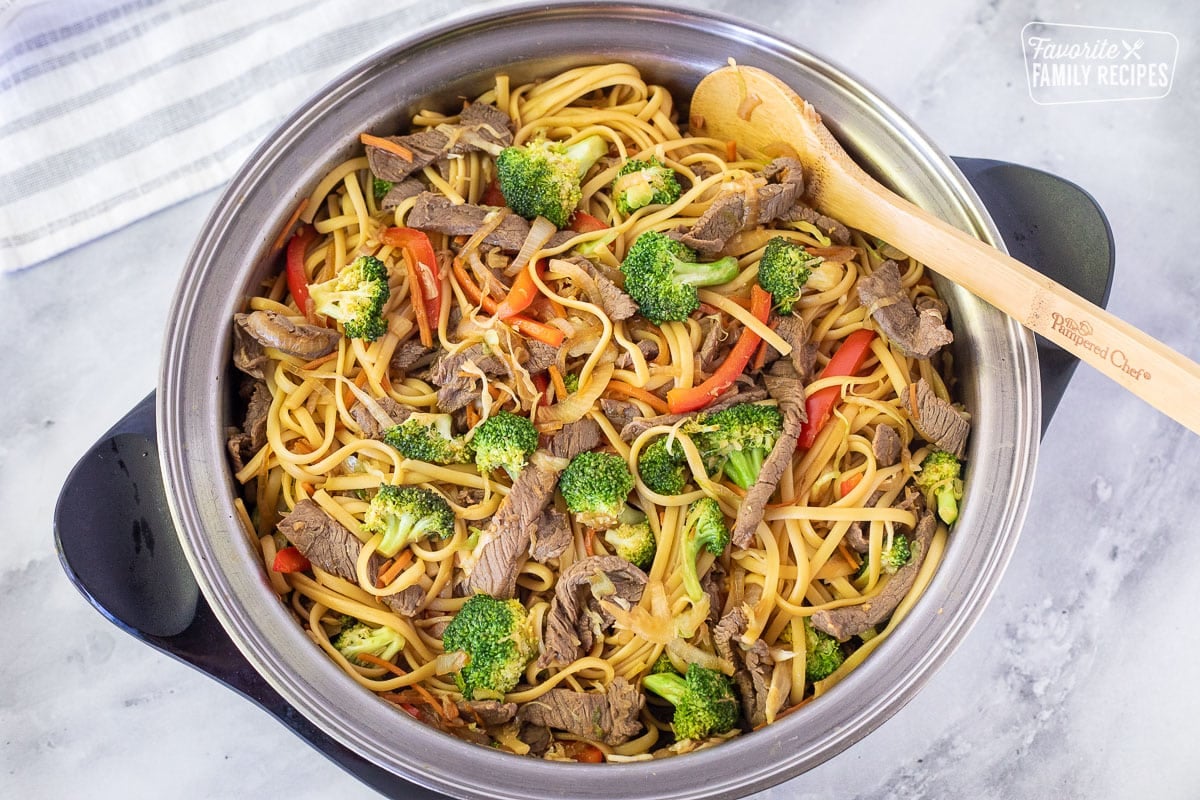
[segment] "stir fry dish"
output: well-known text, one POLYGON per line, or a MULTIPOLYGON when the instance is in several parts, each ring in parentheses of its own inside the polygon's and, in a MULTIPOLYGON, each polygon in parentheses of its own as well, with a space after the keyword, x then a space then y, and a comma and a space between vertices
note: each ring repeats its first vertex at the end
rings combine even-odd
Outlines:
POLYGON ((921 263, 806 206, 803 168, 785 143, 766 155, 692 133, 670 94, 624 63, 578 68, 520 86, 501 73, 486 94, 415 114, 407 131, 361 131, 361 153, 327 173, 279 239, 281 267, 233 317, 234 415, 228 443, 239 512, 271 586, 315 644, 356 682, 403 713, 464 740, 526 756, 585 762, 634 761, 690 752, 779 721, 853 671, 897 626, 932 578, 959 512, 969 417, 954 401, 948 311, 921 263))

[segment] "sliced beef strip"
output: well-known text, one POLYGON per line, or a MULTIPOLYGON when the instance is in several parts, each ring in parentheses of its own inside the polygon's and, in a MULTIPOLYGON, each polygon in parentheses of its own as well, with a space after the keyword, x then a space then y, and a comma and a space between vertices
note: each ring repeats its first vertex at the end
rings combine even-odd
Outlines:
POLYGON ((289 355, 306 360, 312 360, 326 355, 337 349, 342 335, 336 330, 302 323, 296 323, 286 316, 273 311, 260 310, 247 313, 234 314, 235 323, 263 346, 274 348, 289 355))
POLYGON ((349 414, 358 424, 362 431, 365 438, 380 440, 388 428, 402 423, 413 413, 414 409, 395 400, 388 396, 373 398, 386 416, 391 420, 390 424, 385 425, 369 408, 360 402, 356 402, 349 410, 349 414))
MULTIPOLYGON (((763 639, 757 639, 749 649, 742 645, 741 640, 749 622, 743 605, 739 605, 723 616, 713 629, 713 645, 718 655, 734 664, 736 668, 733 678, 734 685, 740 697, 742 713, 751 728, 765 724, 768 710, 768 693, 775 664, 763 639)), ((777 711, 783 697, 776 707, 769 710, 773 713, 777 711)))
MULTIPOLYGON (((324 511, 313 501, 305 499, 296 504, 292 511, 277 523, 277 528, 314 566, 351 582, 357 583, 356 562, 362 546, 358 538, 324 511)), ((425 595, 419 587, 413 586, 422 596, 413 603, 413 593, 408 590, 379 598, 382 602, 398 614, 410 617, 425 595)), ((368 576, 373 581, 384 561, 379 555, 372 555, 368 565, 368 576)))
POLYGON ((518 706, 514 703, 506 703, 495 700, 470 700, 456 703, 459 714, 465 721, 474 723, 485 728, 497 727, 506 724, 515 718, 518 706))
POLYGON ((468 585, 471 592, 481 592, 503 600, 515 597, 517 576, 529 553, 533 528, 552 499, 559 472, 537 463, 536 455, 518 476, 511 489, 489 522, 482 536, 484 544, 469 577, 468 585))
POLYGON ((598 303, 611 320, 623 320, 634 316, 638 311, 637 303, 592 262, 583 256, 573 256, 567 260, 583 269, 595 281, 598 293, 598 303))
POLYGON ((521 363, 524 368, 532 375, 545 371, 551 366, 557 363, 559 349, 533 339, 526 339, 523 343, 526 350, 527 356, 521 363))
POLYGON ((564 459, 573 459, 576 455, 594 448, 599 445, 602 437, 602 432, 598 424, 588 416, 577 421, 565 424, 553 437, 548 448, 553 456, 564 459))
POLYGON ((844 245, 850 243, 851 237, 849 229, 842 223, 817 211, 804 203, 799 201, 776 219, 787 222, 808 222, 824 232, 834 243, 844 245))
POLYGON ((624 426, 639 416, 641 412, 637 406, 631 402, 601 397, 600 404, 601 411, 617 431, 621 430, 624 426))
POLYGON ((647 580, 646 573, 617 555, 587 557, 574 563, 560 574, 547 618, 543 640, 544 650, 538 661, 538 667, 546 667, 556 663, 568 664, 590 651, 600 630, 612 624, 613 617, 601 608, 596 592, 601 584, 608 593, 601 598, 630 607, 639 601, 647 580))
MULTIPOLYGON (((781 317, 774 330, 793 348, 789 356, 796 372, 801 380, 806 382, 811 379, 817 355, 817 347, 810 339, 810 332, 808 324, 801 317, 789 314, 781 317)), ((768 348, 768 352, 776 352, 772 348, 768 348)))
POLYGON ((426 597, 426 591, 419 585, 412 585, 397 593, 382 598, 387 605, 402 616, 411 617, 417 613, 426 597))
POLYGON ((730 191, 718 196, 691 228, 680 227, 669 234, 703 255, 714 255, 720 252, 731 238, 741 231, 781 219, 787 220, 796 213, 794 209, 803 194, 802 168, 798 160, 780 157, 767 165, 758 175, 768 183, 755 189, 752 198, 744 191, 730 191))
POLYGON ((709 611, 707 618, 710 623, 716 623, 720 617, 724 602, 724 589, 727 572, 720 559, 713 561, 711 566, 700 579, 701 587, 707 596, 710 604, 709 611))
MULTIPOLYGON (((483 224, 485 217, 495 210, 484 206, 465 204, 454 205, 449 198, 437 193, 425 192, 420 195, 406 218, 406 224, 410 227, 422 230, 432 230, 453 236, 474 234, 483 224)), ((518 215, 510 213, 506 215, 499 225, 484 238, 483 243, 495 246, 507 252, 518 252, 529 234, 530 223, 518 215)), ((560 231, 551 237, 548 247, 557 247, 577 235, 571 231, 560 231)))
MULTIPOLYGON (((864 554, 869 551, 869 532, 862 521, 855 521, 848 528, 843 540, 855 553, 864 554)), ((877 490, 866 500, 865 507, 870 508, 874 507, 883 495, 882 491, 877 490)))
POLYGON ((771 451, 764 461, 757 478, 742 500, 731 536, 733 544, 740 548, 748 547, 753 541, 766 506, 793 457, 802 426, 806 420, 804 384, 789 359, 776 362, 764 377, 768 392, 778 403, 783 419, 782 431, 771 451))
POLYGON ((438 386, 437 403, 440 410, 447 412, 457 411, 479 397, 480 389, 477 376, 464 372, 462 367, 471 362, 486 375, 493 377, 506 377, 510 375, 507 363, 488 352, 484 346, 476 344, 458 352, 444 354, 436 360, 430 371, 429 381, 438 386))
POLYGON ((536 699, 522 704, 517 714, 520 721, 531 725, 562 730, 611 745, 623 744, 643 729, 638 717, 645 701, 641 691, 622 677, 616 677, 603 693, 584 693, 566 689, 552 689, 536 699))
POLYGON ((230 428, 227 443, 235 471, 240 471, 245 465, 266 443, 267 419, 272 401, 272 397, 266 383, 262 381, 255 381, 250 385, 247 410, 242 428, 230 428))
POLYGON ((877 426, 872 438, 872 451, 879 466, 888 467, 895 465, 899 461, 902 444, 899 434, 893 426, 881 423, 877 426))
POLYGON ((235 324, 233 331, 233 363, 237 368, 250 377, 261 381, 265 379, 263 369, 270 361, 261 342, 250 334, 242 325, 235 324))
POLYGON ((877 595, 860 604, 815 612, 810 619, 813 626, 841 641, 845 641, 881 623, 891 615, 913 585, 927 553, 930 541, 936 529, 936 520, 931 512, 925 511, 919 520, 911 544, 911 556, 909 562, 903 566, 890 578, 877 595))
POLYGON ((928 442, 961 458, 964 452, 970 425, 965 416, 949 403, 937 396, 926 380, 922 378, 911 389, 899 392, 900 400, 917 432, 928 442))
POLYGON ((700 370, 707 374, 711 374, 720 361, 719 357, 722 353, 722 343, 727 342, 733 342, 737 340, 737 335, 735 331, 727 330, 721 326, 720 321, 715 317, 705 317, 700 323, 703 334, 700 347, 695 354, 700 370))
POLYGON ((411 161, 385 149, 368 145, 365 149, 370 169, 375 176, 393 182, 400 182, 427 166, 452 154, 458 155, 481 148, 473 140, 473 133, 486 142, 501 147, 508 146, 512 141, 511 121, 504 112, 492 106, 476 103, 468 106, 462 111, 458 125, 448 125, 403 136, 383 137, 409 150, 412 154, 411 161))
POLYGON ((539 562, 543 563, 560 556, 572 542, 572 532, 566 515, 550 504, 537 519, 530 549, 530 557, 539 562))
MULTIPOLYGON (((647 339, 639 340, 635 343, 637 347, 647 361, 654 360, 659 354, 659 345, 653 340, 647 339)), ((633 365, 633 360, 628 351, 622 350, 613 365, 618 369, 630 369, 633 365)))
POLYGON ((897 263, 888 259, 871 274, 860 278, 857 285, 858 298, 891 342, 895 343, 907 357, 928 359, 945 345, 953 341, 953 335, 945 326, 942 317, 933 306, 919 313, 903 288, 897 263))
MULTIPOLYGON (((639 417, 626 424, 620 431, 621 438, 627 442, 631 441, 647 429, 660 425, 673 425, 684 419, 697 416, 693 414, 665 414, 652 417, 639 417)), ((749 389, 736 389, 727 393, 709 405, 701 413, 711 414, 740 403, 756 402, 763 399, 767 396, 766 390, 755 388, 749 389)))
POLYGON ((410 198, 415 197, 426 189, 425 183, 416 178, 410 177, 392 185, 385 195, 380 200, 380 209, 389 210, 394 208, 410 198))
POLYGON ((399 345, 394 352, 389 363, 389 370, 400 375, 407 375, 432 364, 441 348, 427 348, 415 339, 409 339, 399 345))

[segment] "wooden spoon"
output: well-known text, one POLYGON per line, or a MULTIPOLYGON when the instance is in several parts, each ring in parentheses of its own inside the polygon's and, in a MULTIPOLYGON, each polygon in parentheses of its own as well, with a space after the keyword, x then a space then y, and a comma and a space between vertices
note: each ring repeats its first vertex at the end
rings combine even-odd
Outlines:
POLYGON ((740 149, 757 154, 777 152, 781 145, 795 151, 805 168, 806 202, 845 224, 885 240, 1095 368, 1180 423, 1200 434, 1200 366, 1143 332, 1080 297, 1027 266, 929 214, 881 185, 853 162, 824 125, 815 109, 777 78, 758 68, 731 65, 708 74, 697 87, 691 101, 692 125, 711 137, 735 141, 740 149))

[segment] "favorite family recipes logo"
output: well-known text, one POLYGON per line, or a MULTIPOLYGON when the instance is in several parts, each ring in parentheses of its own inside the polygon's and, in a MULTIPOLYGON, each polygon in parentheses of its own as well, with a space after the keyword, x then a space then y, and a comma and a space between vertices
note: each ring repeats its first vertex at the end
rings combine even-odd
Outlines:
POLYGON ((1036 22, 1030 22, 1023 27, 1021 34, 1030 96, 1038 104, 1055 104, 1163 98, 1170 92, 1178 50, 1178 39, 1168 32, 1036 22))

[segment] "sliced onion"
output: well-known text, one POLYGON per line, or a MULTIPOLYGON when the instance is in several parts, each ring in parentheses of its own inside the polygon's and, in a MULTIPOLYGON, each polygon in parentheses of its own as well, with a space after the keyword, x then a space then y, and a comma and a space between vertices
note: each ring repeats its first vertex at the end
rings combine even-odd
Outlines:
POLYGON ((486 214, 480 227, 467 241, 459 253, 459 257, 467 256, 478 248, 485 238, 496 229, 512 210, 505 206, 491 210, 486 214))
POLYGON ((537 421, 539 425, 548 423, 560 426, 580 420, 590 411, 607 387, 614 370, 613 361, 597 365, 586 385, 580 387, 579 391, 537 412, 537 421))
POLYGON ((435 660, 435 671, 437 675, 444 675, 460 671, 466 665, 468 658, 466 652, 459 650, 438 655, 435 660))
POLYGON ((543 217, 539 216, 532 221, 529 233, 515 259, 505 271, 505 275, 512 276, 518 274, 529 262, 535 253, 544 247, 558 230, 554 224, 543 217))
POLYGON ((719 671, 726 675, 732 676, 736 670, 732 662, 708 652, 687 642, 680 638, 674 638, 665 645, 669 655, 688 664, 697 664, 708 669, 719 671))

